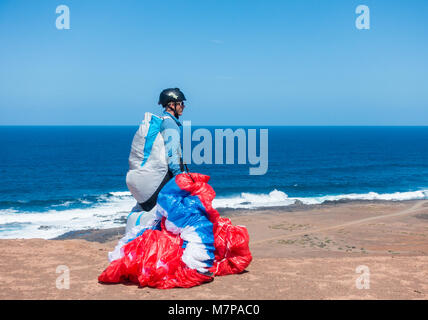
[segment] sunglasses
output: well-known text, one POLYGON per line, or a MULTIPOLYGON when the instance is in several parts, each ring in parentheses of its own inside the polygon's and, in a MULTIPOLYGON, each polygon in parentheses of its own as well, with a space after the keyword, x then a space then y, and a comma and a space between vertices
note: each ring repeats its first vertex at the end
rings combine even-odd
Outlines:
POLYGON ((175 105, 178 106, 182 106, 184 109, 185 105, 184 102, 175 102, 175 105))

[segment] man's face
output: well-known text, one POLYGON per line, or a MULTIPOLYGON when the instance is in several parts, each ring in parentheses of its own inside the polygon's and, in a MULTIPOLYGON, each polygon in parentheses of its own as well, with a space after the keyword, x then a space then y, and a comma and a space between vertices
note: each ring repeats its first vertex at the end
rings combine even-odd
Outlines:
POLYGON ((178 116, 181 116, 183 113, 183 111, 185 107, 184 102, 177 102, 175 103, 170 103, 171 109, 174 110, 174 106, 175 104, 175 109, 178 116))

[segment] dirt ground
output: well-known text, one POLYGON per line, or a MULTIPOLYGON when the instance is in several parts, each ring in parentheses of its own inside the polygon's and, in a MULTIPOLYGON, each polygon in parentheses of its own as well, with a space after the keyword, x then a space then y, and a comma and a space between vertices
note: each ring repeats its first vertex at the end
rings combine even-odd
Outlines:
POLYGON ((233 223, 247 226, 250 236, 250 246, 253 256, 253 261, 244 273, 215 278, 212 282, 194 288, 163 290, 139 287, 131 284, 106 285, 98 283, 97 278, 108 264, 107 253, 113 249, 120 234, 108 230, 96 232, 115 235, 106 242, 87 241, 83 239, 53 240, 32 239, 0 240, 0 299, 309 299, 428 299, 428 201, 404 201, 400 202, 355 202, 324 205, 289 211, 277 209, 267 210, 242 210, 234 212, 231 217, 233 223), (64 270, 69 270, 69 289, 57 289, 57 280, 64 276, 64 270))

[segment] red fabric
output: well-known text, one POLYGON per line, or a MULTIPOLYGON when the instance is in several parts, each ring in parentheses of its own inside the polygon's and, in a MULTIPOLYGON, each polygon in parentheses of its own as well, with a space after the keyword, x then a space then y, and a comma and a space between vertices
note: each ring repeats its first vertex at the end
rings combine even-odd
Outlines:
POLYGON ((223 218, 219 217, 215 226, 214 236, 215 242, 215 260, 214 264, 210 270, 212 272, 217 276, 240 273, 249 265, 252 259, 251 253, 249 249, 249 237, 247 229, 242 226, 233 226, 229 218, 223 218))
MULTIPOLYGON (((177 287, 192 287, 213 280, 213 278, 199 273, 195 270, 187 267, 181 259, 183 251, 182 240, 179 235, 174 235, 166 230, 163 219, 160 231, 156 230, 147 230, 140 236, 123 246, 124 256, 120 259, 113 261, 97 279, 102 283, 117 283, 130 281, 140 285, 165 289, 177 287)), ((212 187, 208 185, 209 176, 195 173, 191 173, 192 180, 188 174, 177 175, 175 179, 179 187, 198 197, 206 209, 209 218, 213 225, 215 244, 215 261, 210 270, 216 276, 240 273, 250 264, 252 257, 249 248, 249 236, 246 228, 242 226, 233 226, 229 218, 221 218, 218 212, 210 205, 215 197, 215 193, 212 187)))
POLYGON ((250 263, 252 259, 251 253, 249 249, 249 236, 246 228, 242 226, 233 226, 229 218, 221 218, 217 210, 212 207, 212 202, 216 195, 214 189, 208 183, 210 176, 194 173, 190 173, 191 179, 188 174, 181 174, 176 176, 176 182, 179 187, 191 193, 191 195, 198 197, 206 209, 208 216, 214 227, 214 235, 216 252, 215 253, 215 261, 213 267, 209 270, 217 276, 243 272, 250 263))

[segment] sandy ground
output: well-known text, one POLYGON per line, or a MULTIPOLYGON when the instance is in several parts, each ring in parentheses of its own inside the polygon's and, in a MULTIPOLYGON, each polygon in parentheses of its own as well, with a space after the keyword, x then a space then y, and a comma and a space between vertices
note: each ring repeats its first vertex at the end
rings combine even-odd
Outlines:
POLYGON ((32 239, 28 240, 0 240, 0 299, 428 299, 428 201, 406 201, 402 202, 358 202, 331 204, 291 210, 277 209, 258 211, 242 210, 233 212, 231 216, 233 223, 247 226, 250 235, 253 260, 245 273, 215 278, 213 282, 189 289, 162 290, 122 284, 109 285, 99 284, 96 279, 108 264, 107 252, 113 249, 123 229, 107 230, 79 235, 87 239, 55 240, 32 239), (55 273, 60 264, 69 267, 70 289, 58 289, 55 282, 63 273, 55 273), (359 267, 370 273, 361 274, 356 272, 359 267))

